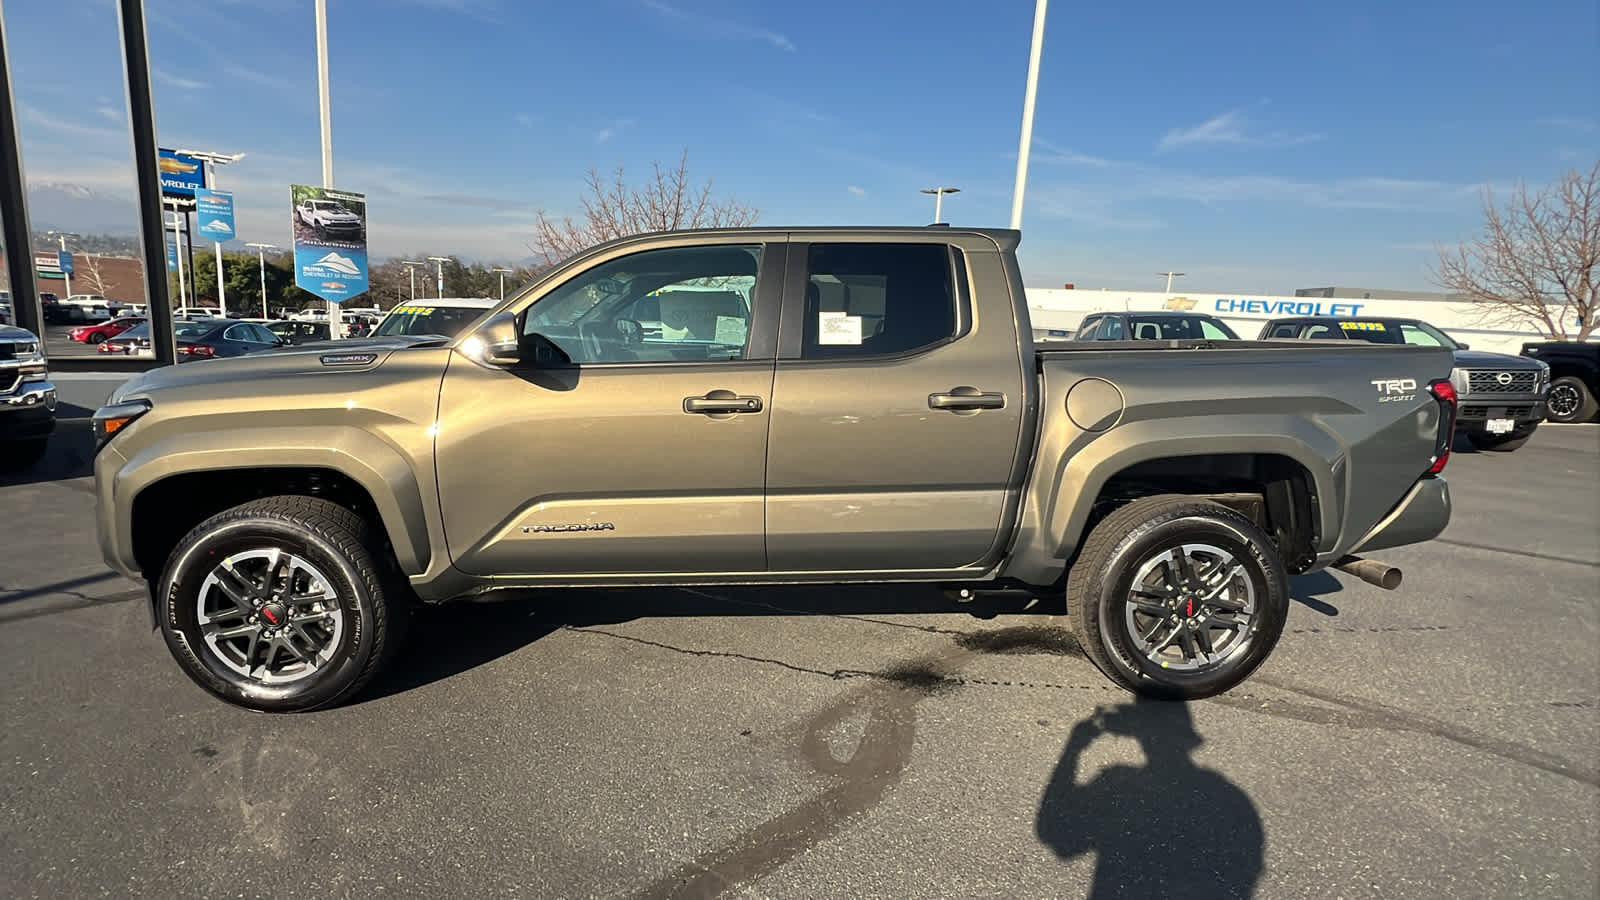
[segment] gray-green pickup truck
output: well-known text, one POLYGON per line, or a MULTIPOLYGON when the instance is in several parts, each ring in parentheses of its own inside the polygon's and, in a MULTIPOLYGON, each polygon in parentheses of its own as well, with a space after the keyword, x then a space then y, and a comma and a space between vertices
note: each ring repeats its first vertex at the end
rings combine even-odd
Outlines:
POLYGON ((1332 566, 1392 588, 1400 573, 1356 554, 1434 538, 1450 518, 1444 468, 1455 422, 1448 349, 1350 343, 1340 346, 1216 340, 1033 344, 1013 231, 935 227, 751 229, 653 234, 603 244, 556 267, 457 335, 355 340, 150 371, 123 385, 95 415, 99 542, 112 568, 150 583, 154 619, 183 670, 213 695, 259 710, 302 711, 351 699, 392 657, 412 605, 503 589, 609 586, 902 582, 938 584, 957 600, 1023 590, 1065 612, 1088 659, 1125 688, 1163 698, 1205 697, 1239 683, 1265 659, 1285 626, 1289 575, 1332 566))

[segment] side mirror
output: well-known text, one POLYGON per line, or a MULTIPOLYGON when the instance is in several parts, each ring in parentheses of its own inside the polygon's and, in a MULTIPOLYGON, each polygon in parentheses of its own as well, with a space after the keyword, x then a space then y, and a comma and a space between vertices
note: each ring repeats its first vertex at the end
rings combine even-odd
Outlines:
POLYGON ((1470 346, 1468 343, 1457 341, 1457 345, 1458 349, 1465 350, 1470 350, 1470 346))
POLYGON ((507 312, 493 316, 482 328, 458 344, 459 351, 482 364, 505 367, 521 363, 523 358, 519 340, 519 324, 516 318, 507 312))

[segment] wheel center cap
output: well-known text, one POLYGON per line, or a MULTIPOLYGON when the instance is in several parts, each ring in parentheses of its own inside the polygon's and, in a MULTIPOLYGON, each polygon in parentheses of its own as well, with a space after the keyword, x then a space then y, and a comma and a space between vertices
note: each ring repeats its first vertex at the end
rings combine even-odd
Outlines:
POLYGON ((271 625, 275 627, 282 625, 288 617, 288 608, 283 604, 274 600, 261 608, 261 616, 271 625))

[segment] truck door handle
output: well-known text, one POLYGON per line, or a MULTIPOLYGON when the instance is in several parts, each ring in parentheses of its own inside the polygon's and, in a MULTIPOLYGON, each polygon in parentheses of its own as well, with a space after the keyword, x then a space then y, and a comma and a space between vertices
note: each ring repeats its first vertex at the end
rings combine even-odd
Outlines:
POLYGON ((683 408, 686 413, 697 414, 727 414, 759 412, 762 408, 761 398, 753 396, 742 396, 726 390, 714 390, 703 396, 687 397, 683 399, 683 408))
POLYGON ((929 408, 959 411, 1003 408, 1005 404, 1005 394, 996 392, 983 392, 969 386, 958 386, 947 392, 929 394, 928 399, 929 408))

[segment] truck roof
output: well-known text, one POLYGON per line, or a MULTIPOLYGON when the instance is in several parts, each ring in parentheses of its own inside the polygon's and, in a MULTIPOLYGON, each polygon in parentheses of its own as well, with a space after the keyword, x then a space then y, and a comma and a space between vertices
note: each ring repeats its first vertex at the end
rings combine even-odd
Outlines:
POLYGON ((1021 232, 1013 229, 978 227, 962 227, 941 224, 924 226, 879 225, 875 226, 757 226, 733 228, 684 229, 644 233, 615 239, 591 249, 596 250, 604 247, 647 239, 680 236, 778 236, 796 233, 848 236, 899 236, 925 238, 931 233, 982 235, 994 241, 1004 250, 1015 249, 1020 242, 1021 232))

